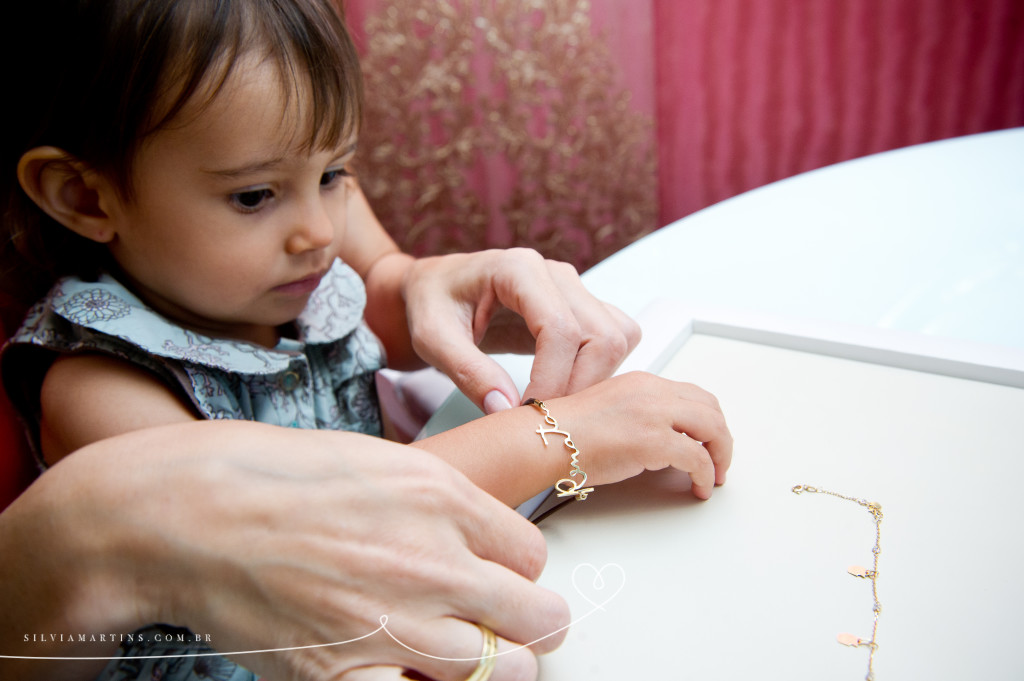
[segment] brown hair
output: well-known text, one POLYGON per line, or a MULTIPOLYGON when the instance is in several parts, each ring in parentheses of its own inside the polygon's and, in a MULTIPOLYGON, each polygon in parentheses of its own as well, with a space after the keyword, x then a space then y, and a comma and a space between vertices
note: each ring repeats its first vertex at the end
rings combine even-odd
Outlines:
POLYGON ((78 236, 44 214, 21 189, 15 173, 19 158, 31 148, 51 144, 110 178, 125 198, 132 196, 132 161, 141 142, 175 118, 186 104, 204 106, 216 97, 239 57, 255 47, 276 64, 288 93, 302 93, 310 148, 332 148, 357 131, 361 117, 362 83, 355 49, 335 7, 327 0, 35 0, 6 6, 2 41, 5 62, 13 72, 9 95, 15 119, 4 138, 2 155, 0 285, 8 299, 0 304, 27 306, 43 295, 58 277, 72 273, 91 278, 106 264, 106 247, 78 236))

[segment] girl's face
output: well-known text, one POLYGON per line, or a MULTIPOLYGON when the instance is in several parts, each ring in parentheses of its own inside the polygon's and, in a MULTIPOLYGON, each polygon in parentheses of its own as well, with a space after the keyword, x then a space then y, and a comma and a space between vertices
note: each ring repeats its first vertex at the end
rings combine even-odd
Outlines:
POLYGON ((137 293, 152 307, 185 326, 210 335, 236 338, 271 346, 278 341, 277 327, 296 318, 337 254, 346 226, 347 175, 345 168, 355 150, 353 139, 332 150, 304 149, 305 131, 294 92, 288 100, 272 63, 238 65, 218 96, 197 115, 187 110, 144 142, 134 162, 134 197, 129 201, 115 200, 106 212, 112 217, 115 233, 108 246, 137 293))

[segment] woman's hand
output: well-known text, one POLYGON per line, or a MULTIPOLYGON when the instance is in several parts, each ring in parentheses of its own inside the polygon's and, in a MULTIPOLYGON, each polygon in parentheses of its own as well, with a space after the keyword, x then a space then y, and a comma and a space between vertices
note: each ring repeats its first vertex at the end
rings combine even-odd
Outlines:
MULTIPOLYGON (((386 665, 414 670, 440 681, 463 681, 476 666, 476 661, 451 662, 420 655, 400 646, 382 631, 357 642, 325 647, 300 648, 356 639, 378 630, 385 615, 389 632, 408 646, 438 658, 479 657, 482 637, 477 622, 498 633, 501 652, 544 637, 569 623, 563 599, 533 584, 546 559, 543 539, 534 527, 437 459, 383 440, 347 433, 283 429, 254 423, 214 421, 141 430, 90 445, 57 463, 0 517, 0 537, 8 557, 0 566, 3 611, 0 615, 0 654, 46 654, 38 644, 22 643, 22 632, 127 632, 150 622, 169 622, 210 637, 209 644, 223 652, 288 648, 293 650, 237 657, 235 661, 271 679, 314 681, 341 678, 348 670, 386 665)), ((535 652, 524 648, 499 657, 493 680, 535 679, 535 652)), ((18 678, 46 677, 44 664, 34 660, 17 669, 18 678)), ((559 645, 559 634, 533 645, 533 651, 545 652, 559 645)), ((109 650, 89 652, 78 647, 75 655, 110 655, 109 650)), ((15 670, 14 663, 0 658, 0 669, 15 670)))
POLYGON ((583 286, 573 266, 545 259, 530 249, 513 249, 425 258, 412 262, 405 273, 403 291, 413 349, 425 360, 447 374, 470 399, 490 413, 518 404, 521 398, 510 376, 486 352, 536 354, 526 395, 545 399, 571 394, 609 377, 640 340, 639 326, 618 309, 594 298, 583 286))
POLYGON ((619 310, 594 298, 583 286, 575 269, 569 264, 547 260, 531 249, 492 250, 417 259, 402 253, 378 221, 358 185, 351 181, 346 236, 337 254, 363 277, 367 292, 366 320, 385 346, 390 367, 398 369, 420 368, 425 361, 449 376, 463 393, 488 414, 520 404, 517 388, 506 372, 484 353, 536 354, 526 395, 546 399, 572 393, 609 377, 640 340, 640 326, 619 310))

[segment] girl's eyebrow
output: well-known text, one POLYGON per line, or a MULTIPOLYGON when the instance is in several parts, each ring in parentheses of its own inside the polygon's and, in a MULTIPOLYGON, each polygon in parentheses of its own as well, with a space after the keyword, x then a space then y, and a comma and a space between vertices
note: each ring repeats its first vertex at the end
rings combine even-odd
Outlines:
MULTIPOLYGON (((202 172, 226 178, 236 178, 242 176, 254 174, 271 170, 283 163, 285 159, 283 156, 279 156, 244 164, 240 166, 222 169, 202 169, 202 172)), ((354 142, 340 152, 337 158, 344 158, 353 155, 357 148, 357 143, 354 142)))
POLYGON ((336 158, 340 159, 346 158, 352 156, 356 152, 358 144, 357 142, 352 142, 348 147, 344 148, 341 152, 336 158))
POLYGON ((222 169, 202 169, 202 172, 228 178, 233 178, 262 172, 273 169, 279 165, 284 161, 284 157, 275 157, 244 164, 240 166, 222 169))

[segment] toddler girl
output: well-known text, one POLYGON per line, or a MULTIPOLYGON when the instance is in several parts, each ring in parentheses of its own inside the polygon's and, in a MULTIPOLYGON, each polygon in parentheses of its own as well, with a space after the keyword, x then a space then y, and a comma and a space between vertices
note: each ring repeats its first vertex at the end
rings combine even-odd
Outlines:
MULTIPOLYGON (((39 298, 3 352, 4 387, 25 415, 36 450, 48 465, 96 440, 139 428, 197 419, 251 419, 287 427, 344 429, 376 436, 382 431, 372 378, 385 363, 404 369, 426 360, 446 371, 490 416, 420 443, 506 503, 517 504, 559 481, 561 491, 584 499, 588 485, 611 483, 650 469, 672 466, 690 472, 695 494, 706 498, 724 480, 731 456, 731 439, 715 399, 697 388, 639 374, 604 381, 636 341, 635 325, 585 293, 574 270, 520 249, 416 260, 401 254, 374 217, 349 170, 358 146, 361 86, 355 50, 336 13, 327 0, 66 0, 17 8, 9 39, 32 55, 16 75, 19 121, 5 151, 6 289, 39 298), (545 399, 538 405, 504 410, 519 399, 514 387, 475 346, 489 350, 538 352, 528 396, 545 399)), ((137 656, 206 649, 165 624, 123 636, 123 657, 108 664, 101 678, 252 678, 241 666, 221 657, 141 659, 137 656)))

